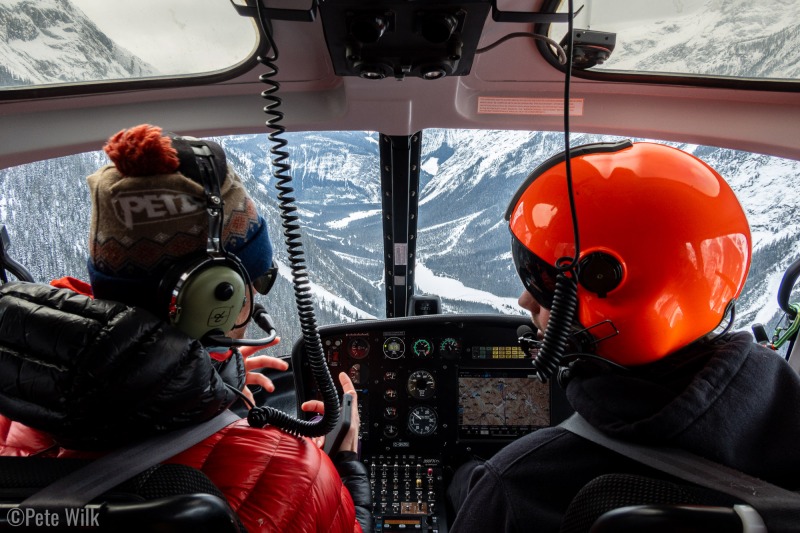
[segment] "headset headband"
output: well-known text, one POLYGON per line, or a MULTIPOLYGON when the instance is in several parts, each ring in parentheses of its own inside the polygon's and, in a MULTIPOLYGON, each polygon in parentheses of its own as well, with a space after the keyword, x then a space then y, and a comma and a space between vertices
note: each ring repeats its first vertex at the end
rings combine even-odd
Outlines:
POLYGON ((206 205, 209 216, 208 225, 208 237, 206 251, 213 257, 227 256, 222 243, 222 233, 224 214, 224 207, 221 191, 221 185, 227 174, 227 165, 224 152, 218 144, 211 142, 191 137, 176 137, 172 137, 172 144, 178 153, 180 163, 178 171, 203 186, 206 198, 206 205))
POLYGON ((222 178, 219 180, 218 187, 223 182, 227 173, 227 163, 226 156, 222 148, 216 143, 191 137, 183 137, 170 134, 166 134, 171 138, 173 147, 176 151, 180 162, 178 171, 201 185, 205 185, 201 176, 200 170, 197 159, 197 154, 194 148, 204 148, 209 151, 213 162, 216 175, 222 178))

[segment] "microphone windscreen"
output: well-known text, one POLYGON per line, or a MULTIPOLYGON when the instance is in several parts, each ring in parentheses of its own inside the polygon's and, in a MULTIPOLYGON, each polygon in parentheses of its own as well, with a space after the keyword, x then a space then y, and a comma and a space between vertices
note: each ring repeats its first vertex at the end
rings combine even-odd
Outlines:
POLYGON ((254 322, 263 330, 269 332, 273 327, 271 322, 271 318, 267 312, 263 305, 257 303, 254 307, 253 318, 254 322))
POLYGON ((535 334, 532 328, 526 325, 522 325, 517 328, 517 336, 520 337, 524 337, 528 336, 535 337, 535 334))

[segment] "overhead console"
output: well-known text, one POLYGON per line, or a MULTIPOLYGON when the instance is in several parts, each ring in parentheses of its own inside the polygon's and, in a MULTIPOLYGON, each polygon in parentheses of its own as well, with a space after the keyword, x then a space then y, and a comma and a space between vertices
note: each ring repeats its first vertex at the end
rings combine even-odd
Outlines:
MULTIPOLYGON (((415 529, 446 532, 444 490, 454 469, 463 462, 474 457, 488 458, 509 442, 532 431, 557 424, 569 416, 571 410, 560 386, 540 383, 532 369, 531 359, 518 345, 517 328, 531 325, 530 318, 521 316, 483 315, 428 315, 404 318, 356 322, 319 328, 328 367, 338 387, 337 373, 346 371, 357 388, 362 458, 369 469, 373 490, 376 522, 382 531, 415 529)), ((294 346, 293 359, 299 402, 319 398, 301 341, 294 346)))

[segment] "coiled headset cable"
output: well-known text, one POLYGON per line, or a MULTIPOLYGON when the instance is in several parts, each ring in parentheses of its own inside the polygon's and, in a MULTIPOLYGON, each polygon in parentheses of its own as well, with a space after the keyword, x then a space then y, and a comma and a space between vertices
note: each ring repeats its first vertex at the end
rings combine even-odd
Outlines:
POLYGON ((319 389, 324 406, 324 413, 321 419, 314 421, 300 420, 269 406, 256 407, 248 412, 248 423, 254 427, 262 427, 269 423, 294 434, 311 437, 325 435, 334 429, 340 416, 340 405, 337 392, 325 360, 320 336, 318 331, 302 244, 295 200, 291 183, 290 166, 287 162, 289 155, 284 149, 288 143, 282 136, 286 128, 280 123, 284 115, 279 109, 282 100, 275 94, 280 88, 279 81, 272 79, 279 71, 276 63, 279 54, 273 38, 270 23, 267 19, 261 1, 256 1, 258 18, 262 31, 268 42, 269 49, 257 60, 268 68, 268 72, 261 75, 259 79, 269 87, 260 94, 268 103, 263 110, 270 116, 266 124, 273 130, 268 136, 273 145, 270 149, 272 156, 273 176, 276 180, 281 220, 292 274, 296 305, 306 352, 313 377, 319 389))
POLYGON ((570 84, 573 59, 573 0, 569 0, 568 17, 568 48, 564 95, 564 131, 566 175, 575 244, 574 257, 562 257, 557 260, 555 266, 558 270, 551 312, 539 353, 533 363, 538 379, 545 383, 563 366, 567 345, 571 335, 572 326, 578 303, 577 296, 577 284, 579 269, 580 246, 577 215, 574 198, 571 162, 569 113, 570 101, 570 84))
POLYGON ((576 269, 568 266, 563 270, 564 266, 556 265, 560 268, 555 283, 555 287, 550 316, 538 354, 533 364, 537 377, 541 382, 546 383, 559 369, 563 364, 566 350, 572 331, 572 325, 578 302, 577 295, 576 269))

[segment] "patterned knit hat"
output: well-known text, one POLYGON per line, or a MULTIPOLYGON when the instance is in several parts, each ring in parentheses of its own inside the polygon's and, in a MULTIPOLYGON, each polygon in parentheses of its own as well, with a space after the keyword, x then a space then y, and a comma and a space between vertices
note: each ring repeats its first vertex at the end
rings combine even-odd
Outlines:
MULTIPOLYGON (((114 300, 146 308, 162 316, 164 311, 158 304, 158 284, 170 267, 192 255, 199 255, 206 250, 209 221, 203 184, 192 177, 198 175, 197 164, 192 153, 187 157, 183 150, 175 150, 172 139, 155 126, 144 124, 117 133, 110 138, 104 148, 113 164, 104 166, 87 178, 92 200, 92 215, 89 239, 89 274, 95 297, 114 300)), ((240 178, 226 161, 222 147, 210 141, 202 141, 211 149, 224 205, 222 241, 225 250, 239 258, 252 281, 266 275, 272 265, 272 249, 264 219, 259 215, 240 178)))

